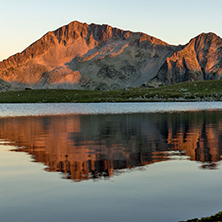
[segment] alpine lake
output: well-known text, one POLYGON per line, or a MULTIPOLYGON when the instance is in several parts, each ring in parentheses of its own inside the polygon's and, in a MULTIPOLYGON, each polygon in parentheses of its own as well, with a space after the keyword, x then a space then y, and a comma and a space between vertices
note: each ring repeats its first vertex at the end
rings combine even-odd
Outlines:
POLYGON ((41 222, 49 221, 58 222, 63 221, 92 222, 100 221, 111 222, 133 222, 137 221, 168 222, 187 220, 191 218, 209 216, 222 210, 222 102, 182 102, 166 103, 162 102, 152 103, 82 103, 10 104, 0 104, 0 221, 5 222, 41 222))

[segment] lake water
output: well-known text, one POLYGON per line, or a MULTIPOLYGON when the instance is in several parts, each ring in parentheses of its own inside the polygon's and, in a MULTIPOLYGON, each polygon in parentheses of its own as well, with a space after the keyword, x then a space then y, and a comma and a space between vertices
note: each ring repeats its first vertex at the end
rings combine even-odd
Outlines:
POLYGON ((178 221, 196 217, 208 216, 222 210, 222 103, 218 102, 206 103, 151 103, 57 104, 0 104, 0 113, 0 221, 7 222, 16 221, 21 222, 38 221, 79 221, 83 222, 94 221, 122 222, 127 221, 178 221))

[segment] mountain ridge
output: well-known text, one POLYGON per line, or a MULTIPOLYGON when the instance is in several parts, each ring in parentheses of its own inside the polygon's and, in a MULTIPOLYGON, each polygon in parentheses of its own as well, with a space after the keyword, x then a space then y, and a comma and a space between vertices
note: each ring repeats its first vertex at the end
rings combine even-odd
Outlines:
POLYGON ((106 25, 101 25, 82 23, 74 21, 53 31, 48 32, 21 52, 11 56, 0 63, 0 78, 13 86, 24 88, 24 87, 41 88, 99 89, 104 90, 133 87, 168 84, 185 81, 192 81, 206 79, 218 79, 222 74, 222 39, 214 33, 203 33, 192 39, 185 45, 173 46, 159 39, 141 32, 136 32, 126 31, 106 25))
POLYGON ((205 80, 216 79, 220 79, 222 74, 222 39, 214 33, 210 32, 211 33, 202 33, 196 37, 191 39, 184 47, 183 49, 179 51, 174 53, 171 57, 167 58, 156 77, 156 80, 160 80, 160 82, 165 82, 165 84, 178 83, 176 82, 190 81, 205 80))

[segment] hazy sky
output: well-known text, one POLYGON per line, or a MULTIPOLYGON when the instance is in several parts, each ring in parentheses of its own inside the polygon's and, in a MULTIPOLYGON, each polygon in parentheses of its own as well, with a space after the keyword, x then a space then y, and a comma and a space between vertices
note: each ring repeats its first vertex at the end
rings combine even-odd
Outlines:
POLYGON ((82 0, 14 0, 0 0, 1 5, 0 10, 0 27, 1 31, 0 40, 0 61, 14 54, 23 50, 46 33, 46 32, 54 30, 75 20, 88 23, 107 24, 121 29, 135 31, 140 31, 159 38, 171 44, 186 44, 190 39, 203 32, 213 32, 222 37, 222 0, 151 0, 82 0))

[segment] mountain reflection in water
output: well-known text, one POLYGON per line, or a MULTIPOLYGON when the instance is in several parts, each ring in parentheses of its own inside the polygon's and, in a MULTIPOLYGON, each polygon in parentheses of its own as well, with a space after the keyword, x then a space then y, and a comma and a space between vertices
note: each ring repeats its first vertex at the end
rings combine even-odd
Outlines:
POLYGON ((185 155, 192 160, 202 162, 202 167, 213 169, 217 167, 217 161, 221 161, 222 117, 222 112, 190 112, 186 113, 139 114, 109 115, 82 115, 30 117, 4 118, 0 119, 0 138, 9 141, 19 148, 14 151, 19 151, 26 152, 33 156, 34 161, 43 163, 48 171, 54 171, 63 172, 66 179, 70 179, 77 181, 104 177, 108 178, 114 174, 118 174, 120 169, 128 169, 139 166, 143 166, 161 161, 165 161, 174 158, 184 158, 185 155))

